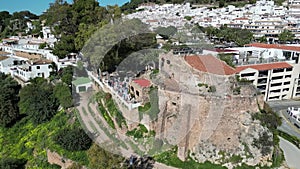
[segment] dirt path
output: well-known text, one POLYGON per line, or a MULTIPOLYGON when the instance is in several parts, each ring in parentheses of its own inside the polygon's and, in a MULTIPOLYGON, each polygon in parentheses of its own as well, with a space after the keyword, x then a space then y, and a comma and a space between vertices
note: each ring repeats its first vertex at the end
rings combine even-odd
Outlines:
MULTIPOLYGON (((95 119, 96 118, 102 118, 100 117, 93 117, 89 111, 88 107, 89 97, 90 99, 90 94, 88 93, 83 93, 85 94, 81 94, 80 98, 80 102, 78 106, 77 107, 78 112, 79 110, 79 114, 81 119, 84 124, 83 124, 87 130, 91 133, 93 133, 98 132, 98 136, 96 138, 97 141, 109 141, 109 139, 105 133, 100 128, 95 119)), ((92 108, 94 112, 96 110, 92 108)))
MULTIPOLYGON (((100 114, 98 111, 96 103, 90 103, 89 101, 93 93, 94 92, 87 92, 85 93, 81 93, 80 96, 80 100, 78 106, 76 107, 79 113, 81 120, 83 126, 88 132, 93 133, 96 138, 93 140, 95 141, 99 144, 103 144, 102 147, 103 148, 109 149, 109 144, 106 146, 107 143, 114 143, 116 146, 111 148, 117 148, 119 152, 119 154, 123 156, 124 157, 128 158, 133 154, 135 154, 133 149, 129 143, 124 140, 132 140, 125 136, 125 135, 118 132, 112 130, 105 120, 100 114), (99 124, 100 121, 103 128, 104 127, 109 131, 112 136, 119 140, 124 144, 128 147, 127 148, 123 148, 119 145, 107 135, 105 131, 103 131, 103 130, 99 124)), ((175 169, 177 168, 167 166, 163 164, 155 162, 154 167, 154 169, 175 169)))

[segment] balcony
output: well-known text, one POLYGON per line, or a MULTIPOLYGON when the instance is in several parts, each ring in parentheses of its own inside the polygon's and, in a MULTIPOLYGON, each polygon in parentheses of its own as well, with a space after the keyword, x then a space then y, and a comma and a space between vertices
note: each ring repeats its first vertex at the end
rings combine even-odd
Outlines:
POLYGON ((280 96, 271 96, 273 97, 269 97, 268 100, 280 100, 280 96))
POLYGON ((274 77, 275 76, 283 76, 285 72, 285 70, 283 69, 273 69, 272 73, 274 77))
POLYGON ((270 82, 272 86, 272 84, 277 84, 279 84, 277 83, 283 84, 281 83, 285 81, 286 80, 282 78, 282 79, 271 80, 270 82))
POLYGON ((267 83, 267 79, 258 79, 257 85, 265 85, 267 83))
POLYGON ((278 82, 272 81, 270 87, 275 87, 282 86, 282 82, 278 82))
POLYGON ((240 77, 243 78, 250 78, 255 76, 255 72, 251 73, 244 73, 240 74, 240 77))
POLYGON ((289 92, 289 88, 285 88, 282 90, 282 94, 283 93, 285 94, 289 92))
POLYGON ((268 75, 263 74, 259 74, 258 77, 258 79, 263 79, 268 77, 268 75))

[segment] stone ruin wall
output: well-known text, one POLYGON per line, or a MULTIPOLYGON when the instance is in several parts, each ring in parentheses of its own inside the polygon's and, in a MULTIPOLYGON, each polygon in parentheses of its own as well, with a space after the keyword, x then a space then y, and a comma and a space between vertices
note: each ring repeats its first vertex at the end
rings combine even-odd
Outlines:
MULTIPOLYGON (((187 157, 189 149, 196 153, 204 145, 210 144, 216 151, 225 151, 231 154, 240 153, 243 149, 242 142, 243 132, 249 132, 248 128, 244 126, 244 121, 251 121, 251 114, 259 111, 258 103, 263 108, 264 101, 261 95, 257 96, 254 88, 250 86, 242 86, 240 95, 232 95, 231 88, 233 82, 234 76, 220 76, 194 70, 185 63, 182 57, 172 57, 168 55, 169 64, 162 66, 160 63, 160 69, 162 73, 168 81, 172 81, 171 85, 168 89, 168 84, 162 85, 165 87, 159 89, 159 102, 160 112, 158 118, 153 127, 159 138, 168 140, 169 143, 178 145, 178 157, 183 160, 187 157), (216 86, 217 93, 213 94, 199 91, 198 82, 202 82, 207 84, 216 86), (171 86, 177 86, 175 89, 171 86)), ((260 124, 255 126, 262 131, 260 124)), ((253 163, 259 163, 258 159, 253 163)))

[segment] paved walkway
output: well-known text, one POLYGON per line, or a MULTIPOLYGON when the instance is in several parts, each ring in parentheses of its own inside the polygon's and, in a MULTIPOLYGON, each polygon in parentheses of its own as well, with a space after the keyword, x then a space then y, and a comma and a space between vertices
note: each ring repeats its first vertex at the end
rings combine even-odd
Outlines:
POLYGON ((292 169, 300 169, 300 158, 299 160, 300 155, 300 151, 296 146, 284 139, 280 137, 279 136, 280 140, 279 144, 281 149, 283 150, 285 158, 286 161, 288 166, 292 169))

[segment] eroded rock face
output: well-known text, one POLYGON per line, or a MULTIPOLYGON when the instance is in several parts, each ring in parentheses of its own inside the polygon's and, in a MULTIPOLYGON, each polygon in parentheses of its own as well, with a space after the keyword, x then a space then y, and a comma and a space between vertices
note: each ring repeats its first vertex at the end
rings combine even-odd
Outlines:
POLYGON ((249 165, 268 164, 268 160, 270 160, 272 155, 272 148, 266 153, 262 154, 261 148, 253 143, 265 134, 272 142, 272 133, 262 126, 259 122, 252 119, 251 114, 259 111, 258 105, 263 106, 263 96, 257 96, 256 91, 251 85, 239 85, 234 76, 225 76, 215 75, 204 72, 197 71, 186 65, 182 59, 168 56, 166 58, 173 64, 160 67, 162 79, 169 79, 159 83, 159 93, 158 91, 160 112, 157 121, 153 127, 161 139, 165 139, 171 144, 178 146, 178 157, 183 160, 189 155, 196 160, 200 162, 210 161, 214 163, 225 164, 229 169, 241 163, 245 163, 249 165), (234 93, 234 88, 239 88, 234 93), (172 73, 172 77, 167 75, 172 73), (203 85, 196 85, 201 83, 203 85))
POLYGON ((56 164, 60 166, 61 166, 62 169, 66 169, 71 166, 74 162, 72 160, 66 159, 61 156, 57 153, 56 152, 52 152, 49 150, 47 150, 47 154, 48 162, 51 164, 56 164))

